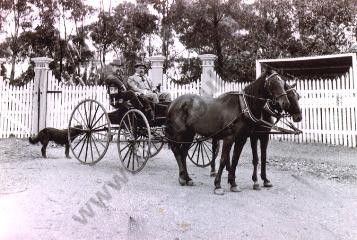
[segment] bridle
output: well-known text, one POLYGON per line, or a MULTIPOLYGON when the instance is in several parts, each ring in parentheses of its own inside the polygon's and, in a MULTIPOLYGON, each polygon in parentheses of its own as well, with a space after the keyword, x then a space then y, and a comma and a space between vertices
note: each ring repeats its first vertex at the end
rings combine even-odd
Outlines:
POLYGON ((279 80, 285 83, 283 79, 281 78, 277 72, 273 72, 272 74, 267 77, 266 76, 264 87, 265 89, 272 98, 267 100, 269 101, 267 102, 272 101, 274 103, 276 103, 278 100, 280 98, 287 95, 287 91, 284 90, 283 93, 282 93, 277 96, 275 96, 271 93, 270 88, 272 77, 276 76, 279 80))

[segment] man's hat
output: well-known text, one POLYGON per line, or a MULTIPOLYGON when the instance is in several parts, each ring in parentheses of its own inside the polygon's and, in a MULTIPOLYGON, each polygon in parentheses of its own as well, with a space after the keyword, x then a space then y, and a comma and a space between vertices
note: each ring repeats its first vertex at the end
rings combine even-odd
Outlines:
POLYGON ((113 60, 110 64, 110 65, 115 66, 122 66, 123 65, 121 60, 119 59, 113 59, 113 60))
POLYGON ((134 68, 141 67, 147 68, 146 64, 142 62, 137 62, 134 66, 134 68))

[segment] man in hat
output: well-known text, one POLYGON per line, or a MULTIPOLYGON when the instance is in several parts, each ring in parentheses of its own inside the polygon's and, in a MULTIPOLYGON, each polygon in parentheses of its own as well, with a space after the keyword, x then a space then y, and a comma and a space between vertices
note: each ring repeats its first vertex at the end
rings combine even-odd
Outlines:
POLYGON ((149 102, 144 98, 139 99, 136 94, 132 90, 128 90, 124 83, 124 75, 122 67, 122 63, 120 59, 114 59, 104 71, 104 79, 108 87, 108 94, 110 94, 111 98, 115 98, 120 99, 129 100, 135 108, 140 110, 147 116, 149 120, 152 120, 154 115, 151 107, 149 102))
POLYGON ((139 95, 142 95, 150 99, 155 103, 158 103, 160 98, 161 99, 165 101, 170 101, 171 97, 169 93, 158 93, 153 87, 153 85, 150 79, 148 79, 145 75, 146 65, 141 62, 134 64, 135 72, 133 75, 129 77, 127 82, 129 87, 130 88, 136 93, 139 95))

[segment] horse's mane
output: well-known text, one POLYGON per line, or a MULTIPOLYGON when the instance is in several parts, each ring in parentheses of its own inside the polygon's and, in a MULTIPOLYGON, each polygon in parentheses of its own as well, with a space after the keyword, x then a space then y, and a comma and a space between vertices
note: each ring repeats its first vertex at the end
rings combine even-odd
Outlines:
MULTIPOLYGON (((239 103, 239 98, 238 96, 240 92, 234 91, 230 92, 228 92, 221 95, 217 98, 219 101, 225 104, 232 105, 238 105, 239 103)), ((244 92, 248 94, 252 94, 257 91, 257 85, 260 84, 264 83, 266 77, 268 73, 266 72, 264 72, 258 79, 254 81, 249 84, 244 88, 244 92)))
POLYGON ((262 84, 264 84, 266 78, 269 73, 270 75, 270 72, 266 71, 264 71, 260 77, 254 81, 252 82, 244 88, 244 92, 248 94, 255 95, 255 94, 259 88, 257 85, 262 84))

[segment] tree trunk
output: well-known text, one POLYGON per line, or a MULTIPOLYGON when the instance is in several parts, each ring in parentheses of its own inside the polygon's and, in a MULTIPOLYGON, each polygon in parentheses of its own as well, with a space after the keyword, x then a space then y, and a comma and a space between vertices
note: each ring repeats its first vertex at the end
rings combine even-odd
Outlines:
POLYGON ((16 56, 16 55, 17 54, 13 54, 11 58, 11 66, 10 79, 10 83, 14 83, 15 73, 16 56))

